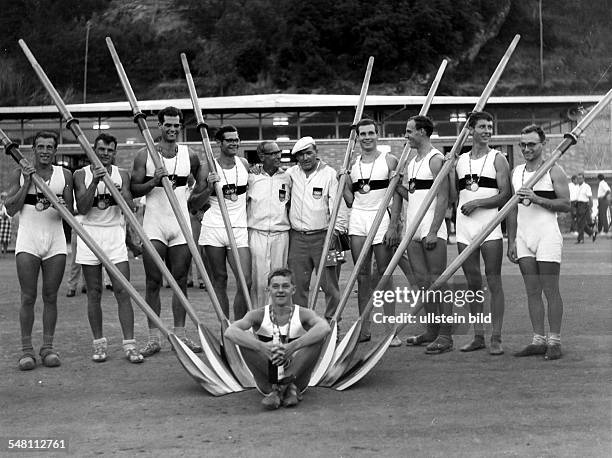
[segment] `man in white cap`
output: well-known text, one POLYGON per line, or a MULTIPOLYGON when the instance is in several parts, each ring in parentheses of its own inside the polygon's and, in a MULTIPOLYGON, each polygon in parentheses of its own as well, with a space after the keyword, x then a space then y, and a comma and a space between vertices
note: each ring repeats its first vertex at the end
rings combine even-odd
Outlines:
MULTIPOLYGON (((296 290, 294 297, 294 303, 307 307, 311 276, 314 269, 318 268, 333 205, 336 195, 338 183, 335 170, 317 157, 317 149, 313 137, 307 136, 298 140, 291 150, 298 163, 287 171, 292 180, 292 193, 289 219, 291 224, 288 263, 294 274, 296 290)), ((339 290, 335 264, 331 266, 327 266, 322 274, 321 285, 326 297, 325 318, 330 321, 336 310, 339 300, 339 290)))

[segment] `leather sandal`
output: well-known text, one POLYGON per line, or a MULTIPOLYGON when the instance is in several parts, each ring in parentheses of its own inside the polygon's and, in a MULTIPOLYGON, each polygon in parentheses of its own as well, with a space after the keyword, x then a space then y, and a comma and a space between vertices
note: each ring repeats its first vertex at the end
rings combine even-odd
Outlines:
POLYGON ((33 370, 36 366, 36 359, 35 354, 31 351, 25 351, 20 358, 18 364, 18 368, 23 371, 33 370))
POLYGON ((57 367, 61 365, 61 361, 58 353, 51 347, 42 347, 39 353, 43 363, 46 367, 57 367))
POLYGON ((406 340, 406 345, 413 346, 419 346, 426 343, 430 343, 434 341, 435 339, 430 335, 426 333, 421 334, 413 336, 409 336, 406 340))
POLYGON ((427 354, 439 354, 451 351, 453 350, 453 342, 452 338, 444 336, 438 336, 438 338, 428 345, 425 352, 427 354))

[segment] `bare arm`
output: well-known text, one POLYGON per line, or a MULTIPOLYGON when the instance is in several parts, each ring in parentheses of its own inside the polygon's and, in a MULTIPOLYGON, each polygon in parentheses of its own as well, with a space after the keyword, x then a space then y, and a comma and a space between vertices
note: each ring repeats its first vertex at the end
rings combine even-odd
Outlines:
POLYGON ((13 216, 23 208, 28 190, 31 184, 31 173, 34 173, 34 168, 30 163, 27 169, 22 170, 21 168, 15 169, 12 172, 9 177, 9 186, 5 203, 7 213, 11 216, 13 216), (20 186, 20 178, 23 173, 24 184, 20 186))
POLYGON ((193 211, 198 211, 204 208, 204 207, 209 200, 211 194, 214 188, 212 184, 208 180, 210 173, 208 165, 205 161, 200 164, 196 175, 194 175, 196 182, 193 190, 189 199, 189 208, 193 211))
MULTIPOLYGON (((511 262, 516 263, 518 262, 516 247, 517 223, 517 217, 518 209, 516 205, 512 205, 511 209, 506 218, 506 225, 508 236, 508 245, 507 256, 511 262)), ((514 189, 511 184, 511 193, 514 193, 514 189)))
POLYGON ((258 340, 250 329, 259 329, 263 320, 264 309, 260 308, 249 312, 241 319, 234 322, 225 331, 224 336, 232 342, 242 347, 256 351, 264 355, 272 360, 272 346, 265 342, 258 340))
POLYGON ((130 184, 131 192, 134 197, 140 197, 146 195, 152 190, 161 182, 162 176, 167 176, 168 173, 163 166, 156 170, 153 178, 146 180, 146 165, 148 154, 147 148, 143 148, 138 152, 134 162, 130 184))
MULTIPOLYGON (((448 204, 448 176, 445 176, 437 192, 436 199, 436 205, 434 211, 434 216, 427 236, 426 245, 427 245, 434 241, 434 247, 437 237, 437 233, 444 220, 444 218, 448 204)), ((435 180, 444 163, 443 158, 438 155, 436 155, 430 158, 430 169, 435 180)))
POLYGON ((532 189, 524 187, 518 190, 517 194, 522 198, 527 198, 531 200, 533 204, 536 204, 551 211, 558 212, 569 212, 571 208, 569 197, 569 191, 568 180, 565 174, 558 165, 554 165, 550 172, 554 190, 556 195, 556 199, 549 199, 537 195, 532 189))
MULTIPOLYGON (((385 242, 389 246, 396 246, 400 240, 399 232, 400 234, 400 218, 403 201, 402 197, 395 192, 392 197, 392 203, 391 207, 389 228, 384 238, 385 242)), ((398 165, 398 160, 395 156, 387 155, 386 158, 388 168, 390 172, 389 179, 391 179, 394 175, 398 165)))
POLYGON ((305 329, 308 329, 306 333, 297 339, 285 345, 285 358, 289 357, 299 349, 321 342, 331 330, 327 321, 317 315, 314 311, 304 308, 300 308, 300 319, 305 329))
POLYGON ((74 206, 73 183, 73 177, 71 172, 67 169, 61 168, 64 175, 65 185, 63 189, 60 202, 64 205, 69 209, 71 213, 74 213, 74 206))

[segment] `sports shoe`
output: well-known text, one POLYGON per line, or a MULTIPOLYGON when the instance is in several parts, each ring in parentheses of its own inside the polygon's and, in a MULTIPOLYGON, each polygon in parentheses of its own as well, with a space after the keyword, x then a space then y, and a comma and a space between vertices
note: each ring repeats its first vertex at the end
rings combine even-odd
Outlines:
POLYGON ((473 340, 470 343, 463 346, 460 349, 461 352, 470 352, 475 351, 486 348, 485 342, 484 341, 484 337, 480 336, 475 336, 473 340))
POLYGON ((94 351, 92 356, 92 360, 96 362, 102 362, 106 361, 107 357, 107 343, 105 339, 103 342, 95 343, 93 345, 94 351))
POLYGON ((425 353, 428 354, 439 354, 451 351, 453 350, 453 341, 451 337, 443 335, 439 335, 436 339, 427 346, 425 353))
POLYGON ((282 405, 285 407, 291 407, 296 406, 299 402, 298 391, 296 386, 294 383, 290 383, 285 389, 282 401, 282 405))
POLYGON ((560 359, 562 355, 561 349, 561 345, 559 344, 550 344, 552 345, 547 345, 545 354, 544 359, 547 360, 553 360, 560 359))
POLYGON ((140 349, 140 352, 143 357, 149 357, 161 351, 161 346, 159 342, 157 341, 149 341, 144 347, 140 349))
POLYGON ((523 357, 537 355, 542 355, 546 354, 547 350, 546 344, 532 344, 534 343, 528 345, 518 352, 515 353, 514 356, 519 357, 523 357))
POLYGON ((127 359, 130 363, 140 363, 144 362, 144 356, 134 347, 132 347, 125 350, 125 354, 127 359))
POLYGON ((402 346, 402 342, 400 338, 398 336, 394 336, 389 345, 389 347, 398 347, 402 346))
POLYGON ((281 400, 278 388, 275 387, 270 394, 267 395, 262 399, 261 404, 268 410, 275 410, 279 408, 281 404, 281 400))
POLYGON ((61 362, 58 353, 54 351, 52 347, 44 347, 40 349, 39 354, 42 360, 43 364, 47 367, 57 367, 61 365, 61 362))
POLYGON ((26 371, 34 369, 36 364, 35 354, 31 351, 24 351, 23 355, 20 358, 18 364, 18 368, 23 371, 26 371))
POLYGON ((189 338, 188 337, 184 337, 180 339, 192 352, 197 353, 201 353, 202 351, 202 347, 194 342, 189 338))
POLYGON ((505 352, 504 351, 501 343, 501 339, 494 339, 492 338, 490 343, 489 354, 494 356, 501 355, 505 352))

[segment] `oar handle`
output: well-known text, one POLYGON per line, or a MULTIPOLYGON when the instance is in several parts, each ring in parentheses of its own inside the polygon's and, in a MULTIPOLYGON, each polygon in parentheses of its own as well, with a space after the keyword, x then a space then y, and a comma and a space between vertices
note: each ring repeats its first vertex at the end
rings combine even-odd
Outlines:
MULTIPOLYGON (((190 252, 195 262, 199 273, 206 285, 211 302, 219 320, 226 318, 219 301, 217 297, 194 240, 192 230, 181 208, 168 177, 164 175, 161 182, 177 221, 182 232, 185 238, 190 252)), ((149 156, 157 169, 163 166, 157 153, 154 142, 145 119, 145 116, 139 108, 128 78, 117 52, 110 37, 106 37, 106 42, 117 71, 120 80, 132 109, 134 116, 134 120, 137 124, 145 142, 149 156)))
MULTIPOLYGON (((215 182, 214 187, 228 238, 230 244, 231 252, 237 271, 239 282, 249 310, 253 308, 248 287, 240 259, 238 249, 233 230, 231 221, 220 182, 215 182)), ((197 126, 200 132, 205 155, 210 171, 217 173, 216 167, 206 127, 199 104, 197 93, 185 53, 181 53, 181 61, 184 70, 192 104, 197 121, 197 126)))
POLYGON ((350 164, 357 136, 356 129, 356 124, 361 120, 365 104, 374 61, 374 57, 370 56, 368 60, 367 66, 360 93, 354 117, 344 158, 340 177, 337 188, 336 197, 333 203, 332 209, 320 259, 318 268, 316 273, 315 284, 309 308, 314 309, 316 305, 319 288, 325 267, 326 259, 332 239, 336 221, 343 196, 343 192, 346 181, 346 174, 350 164))

